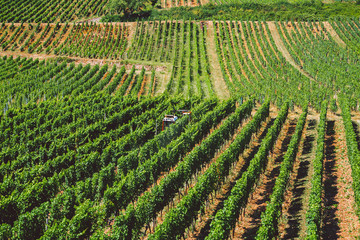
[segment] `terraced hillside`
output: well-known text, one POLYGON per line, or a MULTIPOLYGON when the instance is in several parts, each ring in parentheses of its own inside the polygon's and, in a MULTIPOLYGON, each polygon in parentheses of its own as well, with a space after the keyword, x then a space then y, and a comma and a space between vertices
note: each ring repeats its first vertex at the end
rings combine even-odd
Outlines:
MULTIPOLYGON (((360 237, 359 207, 360 203, 360 117, 359 113, 360 79, 360 57, 359 53, 360 21, 356 18, 338 18, 326 21, 235 21, 230 19, 218 21, 170 20, 105 23, 92 19, 105 14, 107 1, 5 1, 0 1, 0 210, 0 239, 262 239, 356 239, 360 237), (179 119, 167 128, 163 123, 164 115, 175 114, 179 119), (191 110, 191 115, 181 114, 180 109, 191 110)), ((177 1, 161 0, 161 8, 204 5, 210 2, 216 5, 249 2, 245 1, 177 1)))
POLYGON ((223 98, 236 94, 247 95, 265 95, 281 105, 284 99, 290 99, 296 104, 300 105, 305 101, 310 101, 315 109, 320 110, 320 102, 326 98, 335 102, 339 94, 345 95, 353 102, 357 101, 359 94, 358 78, 359 64, 358 49, 356 38, 359 31, 359 21, 338 20, 327 22, 267 22, 249 21, 245 22, 225 21, 204 22, 190 21, 160 21, 119 24, 98 24, 92 23, 70 24, 2 24, 0 31, 0 43, 3 51, 1 55, 7 55, 46 58, 67 57, 71 60, 80 63, 107 64, 121 66, 128 63, 128 69, 135 65, 139 68, 144 67, 149 71, 154 70, 159 82, 160 93, 166 91, 173 94, 182 94, 185 98, 194 95, 206 98, 216 95, 223 98), (292 94, 298 91, 302 94, 292 94))
POLYGON ((104 15, 104 7, 108 1, 92 0, 81 1, 77 0, 66 1, 64 0, 57 0, 47 1, 43 0, 31 1, 15 0, 17 1, 3 0, 0 3, 0 21, 3 22, 43 22, 43 23, 60 21, 61 22, 66 22, 78 19, 79 18, 87 17, 95 15, 104 15))

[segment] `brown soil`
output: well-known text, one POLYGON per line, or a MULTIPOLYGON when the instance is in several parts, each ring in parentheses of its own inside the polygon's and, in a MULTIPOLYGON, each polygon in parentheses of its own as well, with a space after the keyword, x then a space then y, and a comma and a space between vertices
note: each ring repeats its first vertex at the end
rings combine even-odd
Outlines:
POLYGON ((141 95, 145 95, 146 94, 145 87, 147 85, 148 77, 149 76, 145 75, 144 76, 141 86, 140 90, 138 94, 139 99, 141 95))
POLYGON ((220 66, 218 58, 216 51, 216 46, 214 37, 214 27, 213 22, 208 22, 207 29, 206 43, 207 45, 206 47, 208 52, 207 53, 209 57, 210 69, 210 73, 212 78, 215 94, 221 99, 225 99, 229 97, 230 95, 225 82, 222 75, 220 66))
MULTIPOLYGON (((299 61, 301 66, 301 68, 304 64, 301 58, 298 54, 299 53, 294 50, 294 40, 293 36, 290 31, 286 30, 283 23, 280 23, 279 26, 281 32, 279 32, 283 37, 290 48, 291 48, 292 52, 295 52, 297 59, 299 59, 299 61), (287 35, 285 31, 289 31, 287 33, 287 35)), ((288 24, 290 24, 289 22, 288 24)), ((286 24, 285 25, 286 27, 286 24)))
POLYGON ((256 35, 255 31, 258 31, 259 27, 258 23, 256 23, 250 22, 251 26, 251 29, 252 33, 254 36, 256 43, 257 48, 258 48, 261 55, 263 59, 266 63, 268 63, 263 51, 260 45, 259 40, 257 37, 257 33, 256 35))
POLYGON ((260 226, 261 217, 261 213, 265 211, 267 203, 270 199, 271 193, 272 193, 276 178, 278 175, 280 170, 280 166, 283 159, 284 154, 286 153, 287 147, 290 142, 291 137, 295 130, 297 120, 288 118, 285 123, 282 129, 274 147, 273 153, 269 157, 267 166, 265 171, 260 177, 260 179, 254 191, 250 197, 247 205, 236 226, 234 233, 234 238, 239 239, 253 239, 256 235, 257 230, 260 226))
POLYGON ((68 62, 73 62, 76 64, 80 64, 87 65, 85 64, 96 65, 102 65, 107 64, 110 66, 117 65, 115 66, 119 68, 123 66, 128 70, 131 70, 134 65, 135 65, 135 69, 140 70, 144 67, 146 71, 150 71, 154 68, 156 72, 165 71, 168 69, 167 66, 157 66, 155 67, 151 65, 132 64, 126 63, 128 64, 124 64, 124 61, 120 60, 98 59, 83 58, 77 57, 62 57, 57 55, 47 54, 33 54, 22 52, 23 53, 19 53, 8 51, 4 51, 6 52, 0 52, 0 56, 12 56, 15 58, 19 56, 22 57, 37 59, 42 60, 59 59, 67 59, 70 61, 68 62))
POLYGON ((240 157, 238 161, 231 171, 226 181, 219 192, 217 192, 216 196, 211 196, 211 201, 210 198, 206 206, 204 214, 199 214, 194 230, 188 238, 189 239, 204 239, 208 234, 210 229, 210 225, 213 218, 219 209, 223 207, 224 202, 228 197, 231 192, 232 187, 236 184, 236 182, 241 176, 248 166, 250 161, 257 152, 260 146, 261 141, 266 135, 267 131, 271 126, 274 120, 269 118, 268 121, 264 122, 261 127, 259 131, 255 135, 249 146, 240 157))
POLYGON ((279 62, 281 61, 279 57, 278 53, 275 49, 273 45, 270 40, 270 35, 269 37, 265 24, 267 23, 262 22, 261 25, 263 29, 265 37, 276 57, 279 61, 279 62))
POLYGON ((118 91, 121 87, 125 81, 128 76, 127 74, 123 74, 125 75, 123 76, 121 81, 117 87, 116 88, 114 92, 114 93, 118 91))
MULTIPOLYGON (((240 43, 241 42, 242 42, 246 52, 247 57, 249 58, 253 65, 256 70, 261 77, 263 77, 262 73, 261 72, 257 67, 255 63, 255 62, 254 58, 253 58, 251 53, 255 54, 255 52, 251 52, 249 48, 248 44, 246 39, 245 36, 245 31, 247 31, 246 25, 244 30, 243 27, 241 23, 239 23, 239 29, 241 33, 241 36, 239 36, 241 39, 240 43)), ((244 23, 245 25, 248 23, 244 23)), ((255 74, 254 77, 256 78, 255 74)))
POLYGON ((343 41, 332 27, 330 23, 328 22, 323 22, 323 24, 327 31, 338 45, 344 48, 346 47, 346 45, 344 41, 343 41))
MULTIPOLYGON (((157 86, 156 81, 157 77, 155 75, 152 87, 151 92, 150 91, 151 96, 154 96, 155 94, 156 88, 156 84, 157 86)), ((151 79, 150 80, 151 82, 151 79)))
MULTIPOLYGON (((143 227, 141 231, 144 236, 142 239, 147 239, 148 234, 150 234, 154 232, 155 227, 163 222, 165 218, 167 213, 169 212, 171 208, 176 206, 181 200, 183 196, 187 194, 189 189, 193 187, 196 183, 199 176, 203 174, 216 160, 221 154, 231 143, 236 135, 235 133, 234 136, 225 143, 217 152, 215 156, 209 162, 205 163, 203 167, 193 175, 188 183, 181 189, 179 189, 178 193, 174 197, 161 211, 157 213, 157 216, 152 223, 143 227)), ((158 178, 155 183, 148 187, 140 196, 142 196, 146 192, 150 192, 154 186, 159 184, 164 178, 177 169, 177 164, 168 171, 162 173, 158 178)), ((220 127, 225 119, 212 129, 210 129, 209 133, 202 139, 200 143, 196 144, 196 146, 198 145, 209 136, 212 132, 220 127)), ((242 123, 238 130, 245 124, 242 123)), ((135 204, 136 206, 136 201, 135 204)))
MULTIPOLYGON (((235 50, 234 44, 233 37, 231 31, 230 24, 231 23, 227 22, 224 24, 224 28, 228 28, 227 29, 229 32, 230 43, 226 40, 222 41, 221 47, 222 49, 226 49, 227 52, 230 53, 230 48, 233 48, 231 49, 235 50)), ((223 61, 227 68, 233 69, 232 70, 233 72, 237 72, 234 61, 232 60, 230 60, 230 64, 231 65, 227 64, 227 60, 225 60, 225 57, 223 53, 224 60, 223 61)), ((240 82, 241 85, 243 85, 241 77, 241 74, 236 74, 235 78, 237 79, 232 79, 232 81, 236 81, 240 82)), ((245 71, 242 68, 241 70, 243 74, 244 73, 246 77, 245 71)), ((227 57, 231 59, 230 54, 227 57)), ((238 61, 238 59, 235 59, 235 61, 238 61)), ((236 52, 235 54, 236 57, 236 52)), ((239 65, 241 66, 240 63, 239 65)), ((248 79, 247 80, 250 82, 248 79)), ((225 31, 224 29, 223 31, 225 31)), ((229 76, 230 78, 230 75, 229 76)))
MULTIPOLYGON (((241 56, 244 61, 245 65, 244 67, 248 69, 248 71, 250 71, 253 78, 256 79, 256 75, 254 73, 251 69, 249 65, 248 58, 251 58, 251 54, 249 57, 248 55, 244 53, 243 41, 244 41, 240 35, 239 31, 237 31, 238 29, 238 27, 236 27, 234 39, 236 36, 236 39, 239 44, 239 49, 241 56)), ((248 75, 246 73, 245 75, 247 80, 252 84, 253 84, 250 80, 248 75)), ((236 22, 237 25, 241 24, 239 23, 241 22, 236 22)), ((239 58, 241 57, 239 56, 238 56, 239 58)))
POLYGON ((105 89, 112 83, 115 78, 116 78, 117 74, 115 73, 108 83, 107 83, 103 89, 105 89))
POLYGON ((305 215, 308 208, 308 198, 311 188, 311 181, 313 170, 313 165, 311 160, 314 159, 316 147, 317 131, 318 113, 316 117, 314 112, 309 111, 301 142, 300 142, 298 154, 295 160, 293 170, 290 177, 289 185, 290 187, 285 194, 282 212, 282 218, 280 221, 278 230, 280 239, 304 239, 306 235, 306 220, 305 215))
MULTIPOLYGON (((254 27, 252 22, 245 23, 246 31, 251 36, 249 39, 250 47, 255 58, 258 63, 263 67, 263 71, 267 72, 267 68, 264 66, 260 60, 260 56, 258 54, 256 50, 255 52, 255 45, 257 45, 260 53, 262 53, 259 42, 257 40, 256 35, 254 31, 254 27), (254 40, 251 38, 254 37, 255 41, 255 43, 254 44, 254 40)), ((261 76, 263 75, 260 72, 261 76)))
POLYGON ((277 29, 274 22, 268 22, 268 25, 275 43, 275 44, 280 52, 281 52, 286 60, 294 67, 304 75, 310 79, 314 81, 316 80, 310 75, 310 74, 305 71, 298 65, 296 63, 287 49, 281 38, 277 29))
POLYGON ((129 94, 132 89, 134 83, 137 76, 136 77, 135 73, 126 91, 125 96, 129 94))
POLYGON ((323 184, 324 188, 323 205, 322 238, 325 239, 358 239, 360 236, 360 222, 356 212, 354 193, 352 187, 351 166, 347 154, 344 125, 340 119, 330 119, 327 123, 325 142, 325 156, 324 163, 323 184))
MULTIPOLYGON (((241 73, 250 84, 253 84, 250 80, 247 74, 244 69, 243 65, 242 65, 240 60, 241 58, 242 56, 242 59, 246 59, 246 58, 243 53, 242 49, 240 46, 241 52, 241 57, 239 55, 238 51, 235 50, 236 49, 235 46, 236 42, 235 39, 236 37, 238 41, 238 36, 234 36, 232 33, 232 31, 229 31, 230 33, 231 46, 234 50, 234 52, 241 69, 241 73)), ((237 24, 236 22, 235 24, 237 24)))

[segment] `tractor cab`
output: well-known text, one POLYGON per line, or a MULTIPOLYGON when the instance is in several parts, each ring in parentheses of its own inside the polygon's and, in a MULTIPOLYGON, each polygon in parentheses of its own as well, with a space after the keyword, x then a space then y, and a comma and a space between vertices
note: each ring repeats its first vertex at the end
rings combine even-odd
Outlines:
MULTIPOLYGON (((164 130, 169 126, 174 123, 178 120, 178 117, 175 115, 165 115, 165 116, 162 122, 162 130, 164 130)), ((181 115, 179 116, 189 116, 189 122, 191 119, 191 111, 187 110, 178 110, 178 111, 181 115)))
POLYGON ((183 116, 187 116, 188 114, 189 118, 189 121, 191 121, 191 111, 187 110, 178 110, 178 113, 179 111, 182 115, 183 116))
POLYGON ((177 116, 173 115, 165 115, 165 116, 162 122, 162 130, 164 130, 169 126, 174 123, 175 123, 178 118, 177 116))

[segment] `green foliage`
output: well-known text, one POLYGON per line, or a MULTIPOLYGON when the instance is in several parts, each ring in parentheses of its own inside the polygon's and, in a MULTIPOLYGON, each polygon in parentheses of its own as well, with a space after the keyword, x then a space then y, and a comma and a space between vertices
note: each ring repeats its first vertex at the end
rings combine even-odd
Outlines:
POLYGON ((299 144, 306 120, 308 112, 308 106, 306 105, 303 110, 303 112, 300 117, 296 126, 295 132, 292 136, 286 152, 283 158, 280 169, 280 173, 276 179, 274 189, 273 187, 273 192, 270 197, 270 202, 267 204, 265 212, 261 215, 261 225, 257 232, 256 239, 263 240, 269 239, 269 240, 274 238, 277 232, 277 227, 282 211, 282 205, 284 198, 284 194, 286 189, 288 185, 288 181, 292 170, 294 161, 298 150, 298 144, 299 144))
POLYGON ((255 182, 257 181, 261 173, 266 165, 268 153, 272 149, 286 119, 288 114, 288 103, 286 102, 281 109, 274 123, 270 128, 260 146, 259 150, 250 162, 248 167, 239 180, 238 179, 231 191, 230 195, 224 202, 223 208, 218 211, 210 225, 210 233, 205 239, 226 239, 230 236, 230 231, 235 225, 238 219, 240 209, 245 208, 249 195, 253 191, 255 182))
MULTIPOLYGON (((360 6, 353 3, 341 3, 325 4, 311 3, 307 1, 304 3, 292 3, 281 1, 266 4, 258 3, 251 3, 251 2, 235 4, 219 4, 217 5, 211 4, 195 7, 177 7, 169 9, 163 9, 159 10, 155 9, 150 12, 144 12, 136 16, 137 18, 141 18, 149 20, 181 20, 185 19, 200 20, 259 20, 268 21, 293 19, 297 21, 305 20, 328 20, 339 16, 356 17, 360 17, 360 6)), ((123 21, 133 21, 136 19, 128 19, 119 15, 108 15, 102 18, 102 22, 123 21)))
POLYGON ((110 11, 111 12, 122 13, 126 15, 129 14, 133 13, 140 10, 140 9, 144 8, 145 4, 148 0, 110 0, 107 6, 107 7, 110 11))
MULTIPOLYGON (((341 104, 342 116, 345 128, 347 148, 348 155, 351 166, 353 182, 353 185, 355 200, 358 209, 360 209, 360 152, 358 146, 358 141, 356 132, 354 128, 351 114, 350 105, 346 99, 342 99, 341 104)), ((360 213, 358 210, 357 214, 359 215, 360 213)))
POLYGON ((322 193, 323 185, 322 187, 323 171, 324 150, 325 144, 326 122, 327 110, 328 105, 327 101, 323 101, 321 105, 320 121, 318 127, 318 133, 317 144, 314 162, 314 172, 311 181, 311 189, 309 197, 309 205, 308 210, 306 214, 306 223, 307 227, 306 232, 307 233, 306 238, 307 240, 320 239, 320 230, 322 207, 322 193))

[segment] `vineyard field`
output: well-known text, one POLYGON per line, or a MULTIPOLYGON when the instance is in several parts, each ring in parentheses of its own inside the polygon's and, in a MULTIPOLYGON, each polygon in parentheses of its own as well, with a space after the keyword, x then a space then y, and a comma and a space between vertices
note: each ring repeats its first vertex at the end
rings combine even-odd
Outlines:
POLYGON ((280 16, 257 18, 260 12, 279 6, 279 14, 287 9, 285 5, 317 9, 335 6, 357 6, 355 2, 311 1, 185 0, 129 1, 0 0, 0 239, 142 239, 204 239, 208 240, 239 239, 360 239, 360 21, 358 17, 324 12, 328 17, 315 19, 311 13, 298 15, 288 19, 280 16), (260 9, 250 18, 231 18, 233 10, 250 17, 256 5, 260 9), (127 19, 123 22, 110 22, 113 13, 127 19), (197 18, 181 17, 181 11, 199 14, 197 18), (215 14, 222 7, 230 9, 218 18, 215 14), (209 10, 214 12, 213 19, 202 14, 209 10), (164 17, 153 18, 154 10, 164 17), (165 17, 173 11, 174 16, 165 17))
POLYGON ((24 1, 20 0, 12 1, 4 0, 0 2, 0 22, 13 22, 17 23, 22 22, 41 22, 45 23, 58 21, 63 22, 69 22, 80 18, 100 15, 104 15, 104 7, 108 1, 92 0, 81 1, 77 0, 66 1, 62 0, 55 0, 47 1, 43 0, 31 1, 24 1))

